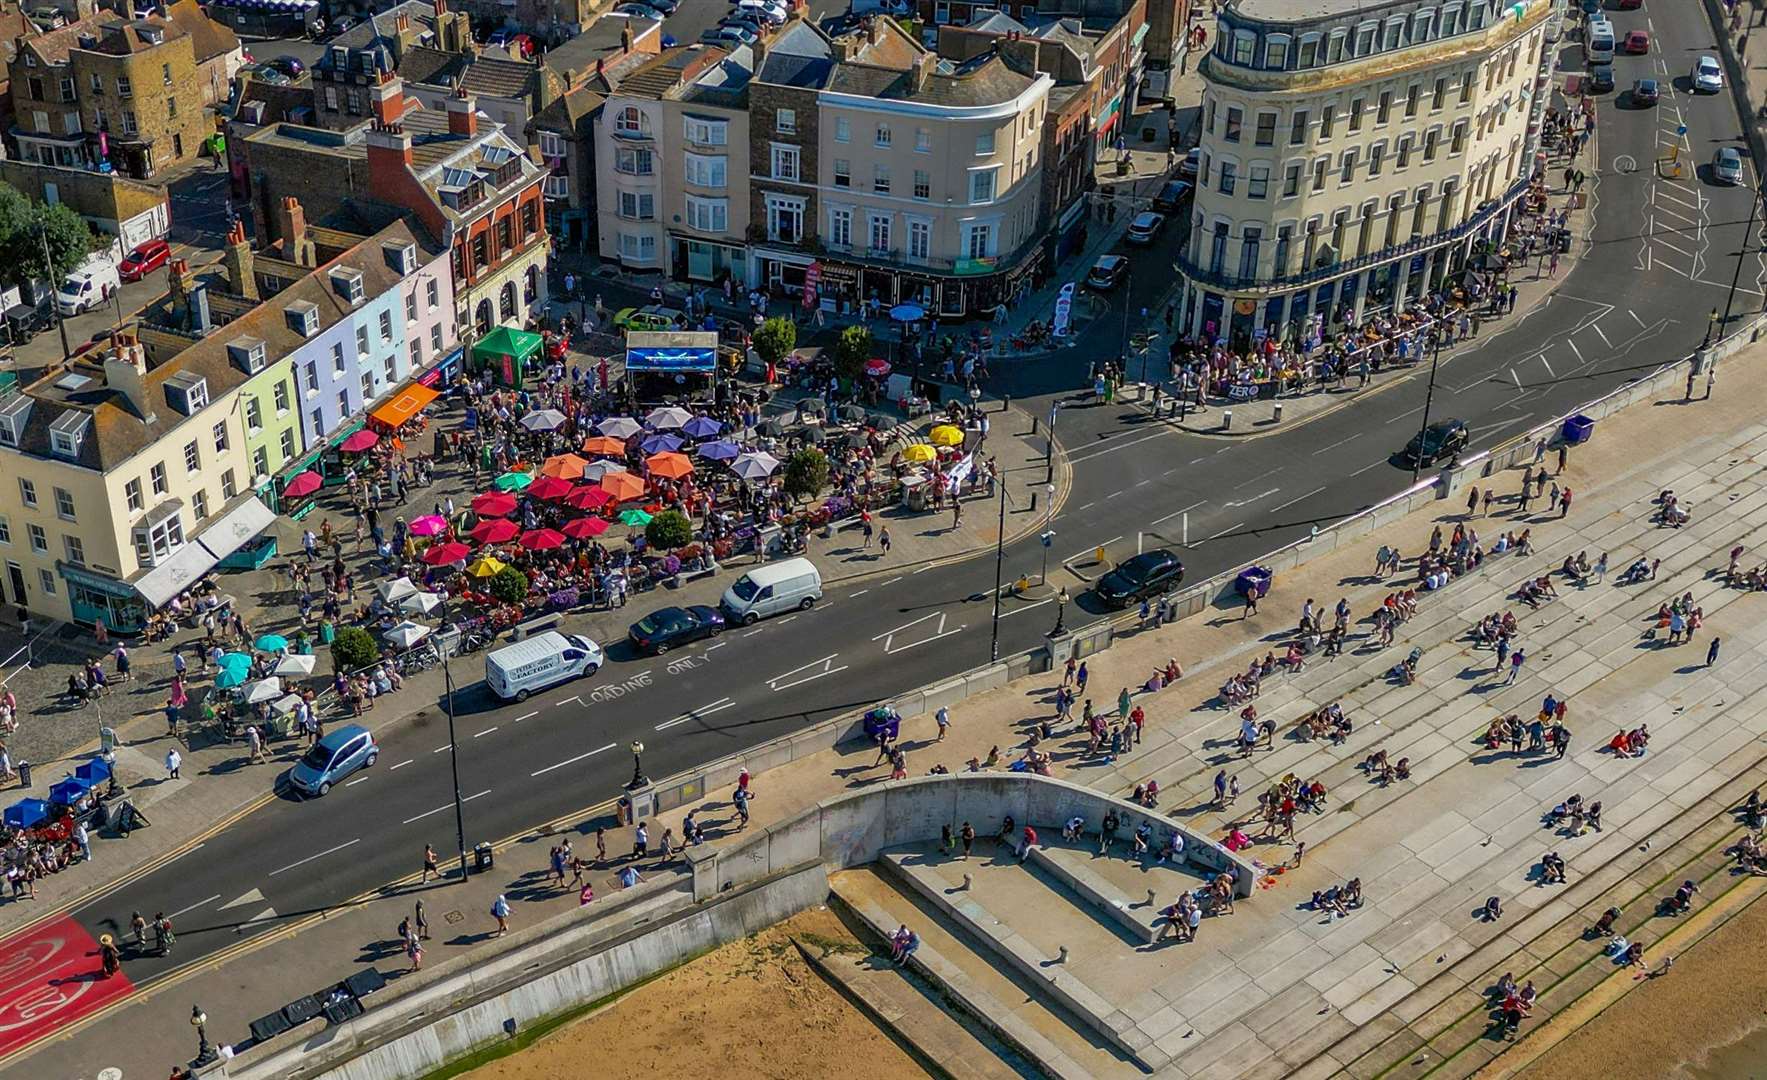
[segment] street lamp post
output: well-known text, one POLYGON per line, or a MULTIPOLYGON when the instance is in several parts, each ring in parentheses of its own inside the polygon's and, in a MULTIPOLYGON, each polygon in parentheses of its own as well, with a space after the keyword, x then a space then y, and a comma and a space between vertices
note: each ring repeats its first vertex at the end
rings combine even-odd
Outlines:
POLYGON ((199 1005, 193 1005, 190 1022, 197 1034, 199 1041, 197 1055, 191 1064, 198 1067, 212 1063, 218 1056, 206 1037, 207 1016, 199 1005))
MULTIPOLYGON (((47 228, 39 227, 38 231, 43 250, 45 279, 49 288, 54 289, 53 274, 53 264, 47 239, 47 228)), ((51 305, 55 313, 65 360, 71 358, 71 350, 65 324, 59 305, 55 303, 52 295, 51 305)))
POLYGON ((1006 505, 1006 482, 1002 475, 996 479, 999 492, 998 529, 996 551, 996 575, 993 602, 991 638, 991 662, 999 660, 999 639, 1000 597, 1002 584, 1006 505))
POLYGON ((1055 624, 1049 633, 1049 637, 1058 637, 1065 631, 1065 608, 1070 598, 1065 586, 1059 589, 1056 597, 1058 605, 1058 616, 1055 624))
POLYGON ((1719 324, 1719 333, 1728 326, 1737 289, 1744 258, 1751 238, 1753 234, 1758 206, 1761 196, 1757 192, 1751 199, 1750 214, 1743 238, 1740 242, 1732 281, 1727 294, 1723 317, 1719 324))
POLYGON ((1430 372, 1422 421, 1418 439, 1418 447, 1414 457, 1413 484, 1417 483, 1420 477, 1423 458, 1423 450, 1429 423, 1439 363, 1441 344, 1444 335, 1439 322, 1435 334, 1430 372))
POLYGON ((641 762, 641 756, 645 749, 644 743, 638 740, 634 740, 628 745, 634 759, 634 773, 627 786, 629 790, 636 790, 643 787, 649 783, 648 779, 643 772, 641 762))
POLYGON ((1052 523, 1053 519, 1054 506, 1053 501, 1056 490, 1055 484, 1048 484, 1046 488, 1046 495, 1047 499, 1045 529, 1042 539, 1043 554, 1039 582, 1039 587, 1046 585, 1047 575, 1047 566, 1053 535, 1049 527, 1052 523))
MULTIPOLYGON (((455 690, 448 661, 449 645, 439 639, 436 643, 444 675, 445 690, 443 704, 448 726, 451 777, 456 826, 457 851, 460 873, 460 883, 464 884, 468 876, 468 862, 464 831, 463 801, 461 793, 458 763, 458 744, 455 725, 455 690)), ((445 599, 440 608, 443 626, 448 624, 448 607, 445 599)))

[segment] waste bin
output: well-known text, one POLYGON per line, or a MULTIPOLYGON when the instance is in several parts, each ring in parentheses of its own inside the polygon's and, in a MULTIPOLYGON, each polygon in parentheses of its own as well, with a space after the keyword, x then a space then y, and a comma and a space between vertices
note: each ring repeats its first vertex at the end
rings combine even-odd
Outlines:
POLYGON ((20 780, 20 786, 23 788, 29 788, 32 783, 32 767, 30 763, 21 759, 17 764, 17 769, 20 780))
POLYGON ((1562 431, 1562 438, 1565 443, 1571 445, 1578 445, 1588 441, 1592 434, 1595 422, 1593 419, 1581 414, 1577 414, 1565 420, 1562 431))
POLYGON ((494 863, 494 852, 491 844, 487 842, 480 842, 473 850, 474 859, 473 866, 474 872, 484 872, 490 870, 494 863))
POLYGON ((1236 577, 1236 591, 1242 596, 1250 596, 1261 599, 1266 595, 1273 579, 1273 573, 1266 568, 1254 566, 1242 570, 1236 577))

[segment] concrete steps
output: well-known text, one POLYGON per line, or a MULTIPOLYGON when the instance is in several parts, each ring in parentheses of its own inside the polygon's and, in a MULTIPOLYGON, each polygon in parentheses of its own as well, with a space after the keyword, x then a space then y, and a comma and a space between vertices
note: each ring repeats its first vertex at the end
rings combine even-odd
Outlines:
POLYGON ((955 1014, 919 977, 889 962, 887 955, 875 952, 865 957, 826 951, 801 941, 794 942, 808 964, 858 1004, 873 1020, 915 1051, 933 1074, 950 1080, 1032 1080, 1046 1075, 968 1016, 955 1014))
POLYGON ((831 892, 848 910, 884 940, 900 925, 909 925, 923 941, 910 965, 957 1006, 986 1025, 1046 1075, 1063 1080, 1125 1080, 1146 1075, 1140 1067, 1049 997, 1035 981, 1025 979, 972 948, 966 931, 915 895, 900 889, 872 866, 831 875, 831 892))

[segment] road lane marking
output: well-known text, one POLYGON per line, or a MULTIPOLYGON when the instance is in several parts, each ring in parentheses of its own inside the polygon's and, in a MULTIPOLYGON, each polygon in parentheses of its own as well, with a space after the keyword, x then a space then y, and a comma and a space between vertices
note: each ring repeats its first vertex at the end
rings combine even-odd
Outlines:
POLYGON ((655 730, 662 731, 694 719, 698 719, 729 708, 735 707, 736 703, 727 697, 691 710, 672 720, 656 725, 655 730))
POLYGON ((524 720, 538 715, 538 711, 530 711, 517 718, 513 721, 518 723, 524 720))
POLYGON ((1189 505, 1150 522, 1150 527, 1159 525, 1166 521, 1204 505, 1207 500, 1199 500, 1189 505))
POLYGON ((766 627, 757 627, 744 633, 743 638, 751 637, 763 631, 766 627))
POLYGON ((499 730, 498 726, 493 726, 477 733, 473 736, 475 739, 499 730))
POLYGON ((1313 452, 1311 456, 1318 456, 1343 446, 1361 437, 1365 432, 1358 432, 1346 438, 1333 443, 1313 452))
POLYGON ((852 599, 864 595, 870 591, 870 589, 863 589, 856 591, 850 594, 852 599))
POLYGON ((723 647, 730 643, 726 641, 721 641, 714 644, 708 645, 704 651, 707 653, 723 647))
POLYGON ((176 911, 167 916, 168 919, 175 919, 182 915, 220 899, 220 893, 187 906, 176 911))
POLYGON ((1069 460, 1070 465, 1074 465, 1124 449, 1134 446, 1149 440, 1163 437, 1168 434, 1162 429, 1125 442, 1117 442, 1095 450, 1091 453, 1085 453, 1070 455, 1069 460))
POLYGON ((306 864, 324 856, 350 847, 360 842, 360 837, 325 850, 292 863, 270 872, 269 876, 274 876, 306 864))
POLYGON ((370 778, 367 776, 363 776, 349 781, 344 785, 346 787, 355 785, 364 782, 370 778))
POLYGON ((777 620, 778 624, 782 625, 798 618, 800 616, 796 614, 777 620))
POLYGON ((611 743, 577 756, 540 769, 531 773, 530 777, 536 777, 543 774, 575 763, 614 748, 616 744, 611 743))
MULTIPOLYGON (((401 824, 409 824, 435 814, 441 813, 452 808, 454 804, 450 803, 407 819, 401 824)), ((461 803, 468 802, 491 793, 489 789, 461 799, 461 803)))
POLYGON ((1305 500, 1326 490, 1323 485, 1303 495, 1272 508, 1269 512, 1273 514, 1305 500))
POLYGON ((936 568, 937 564, 929 564, 913 571, 913 575, 917 575, 936 568))
POLYGON ((1245 522, 1240 522, 1207 538, 1206 542, 1223 537, 1238 530, 1244 526, 1245 522))
POLYGON ((389 767, 389 771, 396 770, 412 763, 414 759, 407 759, 389 767))
POLYGON ((1281 488, 1277 487, 1268 490, 1243 500, 1230 501, 1223 504, 1223 508, 1240 508, 1280 492, 1281 488))
POLYGON ((798 667, 766 680, 775 693, 847 670, 849 666, 832 667, 832 661, 838 657, 836 653, 798 667), (821 671, 798 678, 791 678, 802 672, 821 667, 821 671))
POLYGON ((1056 597, 1049 598, 1026 605, 1001 614, 1000 618, 1003 619, 1055 602, 1056 597))
POLYGON ((574 695, 573 696, 555 701, 550 704, 554 707, 561 707, 573 703, 582 704, 581 696, 574 695))
POLYGON ((1083 556, 1093 553, 1096 549, 1105 547, 1123 539, 1122 535, 1118 535, 1082 550, 1063 559, 1063 563, 1071 562, 1083 556))
POLYGON ((1613 345, 1605 333, 1598 324, 1593 324, 1589 327, 1594 330, 1602 339, 1604 343, 1611 349, 1613 345))
POLYGON ((1351 476, 1358 476, 1379 466, 1388 464, 1387 459, 1381 459, 1352 473, 1351 476))
POLYGON ((451 749, 454 744, 450 743, 436 748, 432 750, 432 754, 440 753, 451 749))

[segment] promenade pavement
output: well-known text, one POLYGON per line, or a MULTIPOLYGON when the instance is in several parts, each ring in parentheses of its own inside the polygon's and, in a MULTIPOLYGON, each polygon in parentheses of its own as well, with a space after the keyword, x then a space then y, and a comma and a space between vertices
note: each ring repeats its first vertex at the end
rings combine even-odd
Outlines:
MULTIPOLYGON (((1218 837, 1250 808, 1262 786, 1287 773, 1322 779, 1330 792, 1327 811, 1299 822, 1307 858, 1225 916, 1207 920, 1194 946, 1143 945, 1040 876, 1012 881, 1009 867, 990 867, 968 916, 929 915, 927 874, 951 875, 946 865, 889 870, 891 910, 928 927, 930 945, 974 949, 977 935, 959 920, 995 910, 1017 928, 1034 913, 1036 949, 1074 948, 1070 977, 1116 1008, 1165 1076, 1253 1076, 1332 1072, 1488 984, 1487 969, 1526 954, 1531 919, 1570 923, 1590 909, 1577 891, 1646 871, 1648 842, 1668 836, 1687 811, 1758 763, 1752 750, 1767 727, 1767 626, 1754 615, 1760 600, 1717 581, 1728 547, 1767 540, 1767 494, 1760 489, 1767 428, 1745 392, 1685 403, 1672 393, 1607 419, 1555 479, 1578 493, 1569 516, 1519 515, 1507 499, 1491 517, 1469 520, 1489 545, 1499 531, 1532 528, 1536 554, 1498 557, 1440 593, 1422 594, 1420 612, 1385 650, 1356 639, 1343 656, 1270 681, 1257 704, 1280 725, 1274 748, 1239 761, 1230 748, 1238 717, 1210 705, 1224 678, 1285 641, 1307 596, 1327 608, 1344 595, 1359 621, 1408 576, 1375 579, 1373 548, 1383 541, 1417 553, 1432 529, 1465 519, 1463 499, 1445 501, 1283 575, 1258 613, 1244 619, 1237 606, 1128 636, 1089 660, 1089 694, 1103 709, 1172 656, 1186 664, 1180 684, 1136 699, 1148 712, 1146 741, 1112 762, 1085 758, 1076 739, 1056 740, 1056 773, 1117 794, 1156 777, 1165 810, 1218 837), (1566 757, 1488 752, 1479 736, 1500 713, 1531 714, 1547 691, 1568 698, 1572 745, 1566 757), (1514 686, 1500 684, 1464 634, 1483 613, 1508 607, 1520 618, 1529 663, 1514 686), (1578 549, 1611 557, 1607 580, 1579 589, 1558 578, 1561 596, 1534 613, 1506 597, 1525 576, 1549 572, 1578 549), (1708 622, 1692 644, 1672 648, 1643 634, 1659 603, 1689 591, 1708 622), (1603 830, 1575 837, 1542 829, 1541 812, 1574 791, 1606 803, 1603 830), (1294 741, 1289 730, 1306 709, 1339 700, 1357 728, 1344 746, 1294 741), (1363 879, 1366 906, 1337 921, 1305 908, 1311 891, 1353 876, 1363 879), (1355 766, 1375 748, 1412 759, 1412 779, 1380 788, 1355 766), (1694 523, 1676 531, 1646 521, 1661 488, 1672 487, 1693 505, 1694 523), (1603 750, 1613 730, 1648 721, 1655 738, 1647 757, 1619 760, 1603 750), (1544 851, 1557 849, 1570 864, 1570 890, 1538 885, 1534 871, 1544 851), (1211 807, 1210 779, 1221 767, 1238 776, 1246 795, 1225 811, 1211 807), (1664 559, 1657 580, 1622 588, 1617 573, 1640 555, 1664 559), (1416 684, 1400 687, 1384 675, 1414 645, 1425 650, 1416 684), (1490 895, 1502 898, 1509 920, 1478 922, 1473 913, 1490 895), (1701 665, 1712 635, 1724 638, 1717 664, 1701 665)), ((577 889, 545 884, 547 850, 566 836, 589 858, 602 815, 576 817, 504 841, 495 871, 418 892, 414 878, 361 903, 285 921, 300 932, 263 935, 250 954, 180 972, 77 1026, 32 1056, 46 1076, 113 1063, 158 1068, 188 1051, 187 1002, 202 1001, 223 1040, 238 1039, 250 1019, 365 962, 398 971, 392 928, 421 895, 436 929, 425 966, 467 958, 486 945, 493 896, 509 894, 522 927, 578 905, 577 889)), ((903 731, 910 775, 1022 745, 1029 724, 1048 715, 1055 676, 1034 676, 961 704, 942 743, 929 716, 903 731)), ((888 777, 871 750, 820 753, 754 778, 753 830, 829 795, 888 777)), ((1075 1032, 1076 1016, 1028 1003, 1020 1011, 1039 1019, 1097 1075, 1130 1072, 1126 1052, 1075 1032)), ((697 811, 715 842, 735 827, 726 792, 712 792, 697 811)), ((1114 859, 1096 869, 1131 905, 1142 903, 1135 868, 1114 859)), ((1742 387, 1767 371, 1767 346, 1732 359, 1725 385, 1742 387)), ((682 872, 653 849, 680 811, 650 823, 652 853, 635 861, 649 875, 682 872)), ((631 846, 631 830, 609 830, 597 892, 631 846)), ((1266 841, 1250 853, 1272 867, 1292 859, 1293 846, 1266 841)), ((227 912, 213 925, 182 925, 181 935, 231 933, 227 912)), ((1517 490, 1519 472, 1494 478, 1501 495, 1517 490)), ((1549 988, 1535 1016, 1557 1007, 1549 988)))
MULTIPOLYGON (((0 899, 0 934, 15 929, 115 880, 157 863, 269 798, 275 781, 305 750, 297 739, 270 743, 267 763, 249 764, 242 744, 217 743, 191 731, 176 740, 167 734, 163 711, 171 678, 171 649, 200 642, 200 631, 181 629, 170 641, 131 648, 132 676, 96 702, 73 707, 63 699, 68 664, 103 652, 88 631, 49 634, 55 651, 44 653, 39 667, 18 669, 8 686, 19 697, 21 726, 7 741, 14 756, 33 763, 30 787, 13 780, 0 795, 8 802, 27 796, 41 797, 96 748, 101 724, 117 731, 117 774, 153 826, 123 839, 95 837, 93 863, 75 865, 38 883, 36 901, 0 899), (163 757, 175 745, 184 759, 181 781, 166 781, 163 757)), ((954 527, 950 511, 912 512, 894 505, 873 515, 877 526, 891 530, 893 546, 864 545, 858 529, 852 525, 828 537, 812 534, 808 554, 823 568, 825 584, 906 571, 994 550, 1001 523, 993 503, 980 493, 966 498, 964 520, 954 527)), ((283 633, 292 639, 300 621, 281 569, 299 552, 302 529, 354 520, 343 498, 331 495, 301 523, 280 516, 274 526, 282 553, 262 570, 223 576, 222 588, 238 598, 252 634, 283 633)), ((1005 517, 1008 544, 1038 526, 1046 515, 1028 513, 1031 494, 1046 500, 1047 444, 1021 409, 992 410, 983 455, 994 457, 1004 476, 1012 512, 1005 517)), ((624 607, 574 612, 561 619, 560 628, 604 642, 624 640, 628 625, 648 610, 672 604, 715 604, 733 579, 755 562, 751 555, 730 560, 718 573, 683 584, 633 594, 624 607)), ((409 676, 405 685, 357 721, 377 732, 409 718, 439 714, 445 679, 439 666, 409 676)), ((476 490, 457 463, 440 466, 433 487, 410 492, 402 504, 385 508, 382 514, 416 516, 447 494, 463 505, 476 490)), ((361 583, 377 579, 372 558, 345 544, 345 560, 361 583)), ((480 658, 471 654, 454 661, 454 676, 464 687, 480 678, 480 658)), ((1055 499, 1065 499, 1070 471, 1058 458, 1055 499)), ((314 686, 329 687, 329 656, 322 655, 314 686)), ((435 421, 449 427, 459 420, 451 405, 435 421)), ((905 437, 924 432, 932 418, 921 418, 905 437)), ((190 683, 193 698, 210 680, 196 676, 190 683)))

